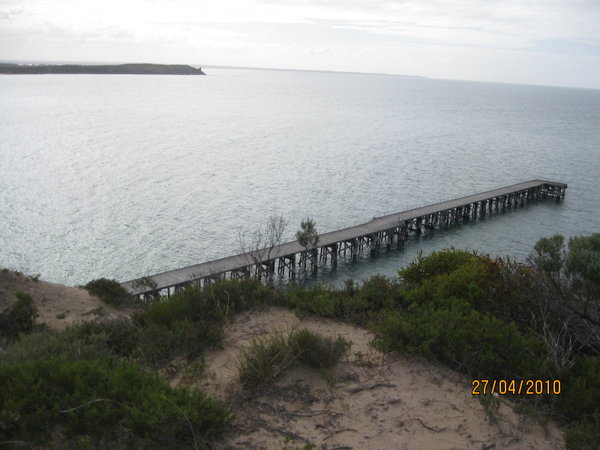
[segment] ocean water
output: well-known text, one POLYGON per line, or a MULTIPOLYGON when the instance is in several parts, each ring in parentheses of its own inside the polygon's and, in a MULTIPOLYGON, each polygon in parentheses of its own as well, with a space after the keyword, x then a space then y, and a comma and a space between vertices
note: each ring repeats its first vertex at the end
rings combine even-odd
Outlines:
POLYGON ((312 216, 321 232, 366 222, 378 216, 536 178, 565 182, 569 185, 564 202, 543 201, 491 217, 414 237, 402 249, 362 256, 357 262, 341 262, 335 270, 323 267, 317 280, 334 285, 347 278, 361 279, 377 273, 392 275, 419 254, 447 247, 467 248, 495 255, 511 255, 524 260, 538 238, 558 233, 571 236, 600 232, 600 91, 592 90, 448 81, 380 75, 257 70, 209 69, 207 77, 112 75, 0 76, 0 266, 20 270, 57 282, 79 285, 99 276, 126 280, 239 253, 238 230, 256 230, 270 214, 282 214, 290 221, 285 236, 291 241, 303 217, 312 216))

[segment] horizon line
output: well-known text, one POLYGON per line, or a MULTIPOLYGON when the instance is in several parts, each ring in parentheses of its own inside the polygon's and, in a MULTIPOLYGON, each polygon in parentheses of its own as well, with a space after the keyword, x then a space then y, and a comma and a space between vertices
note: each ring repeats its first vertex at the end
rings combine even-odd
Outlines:
POLYGON ((214 64, 178 63, 138 62, 114 62, 98 61, 46 60, 6 60, 0 59, 0 63, 27 64, 70 64, 87 65, 148 64, 171 65, 188 65, 193 67, 202 68, 228 69, 237 70, 256 70, 310 72, 358 75, 373 75, 430 80, 465 82, 481 83, 502 84, 520 86, 526 86, 556 88, 576 89, 591 90, 598 91, 600 88, 563 85, 541 84, 524 83, 508 81, 472 80, 456 78, 438 78, 421 75, 411 75, 381 72, 366 72, 335 70, 287 68, 275 67, 239 66, 234 65, 214 64))

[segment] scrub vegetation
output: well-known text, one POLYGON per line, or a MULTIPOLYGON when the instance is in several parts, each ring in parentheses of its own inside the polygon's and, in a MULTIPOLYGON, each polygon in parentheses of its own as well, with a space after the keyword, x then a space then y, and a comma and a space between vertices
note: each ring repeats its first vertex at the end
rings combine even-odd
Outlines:
POLYGON ((240 381, 243 387, 249 390, 255 390, 260 388, 284 374, 286 370, 296 364, 304 364, 317 369, 325 369, 334 365, 346 354, 350 347, 350 343, 341 337, 334 339, 306 329, 302 329, 284 333, 277 333, 267 337, 259 337, 254 339, 250 345, 242 350, 239 365, 240 381))
POLYGON ((28 333, 33 331, 36 313, 32 297, 24 292, 16 292, 17 301, 9 307, 0 313, 0 341, 14 342, 19 339, 20 333, 28 333))
POLYGON ((104 278, 96 279, 89 282, 83 287, 91 293, 97 296, 106 303, 116 306, 120 306, 132 302, 131 295, 122 287, 118 281, 104 278))
MULTIPOLYGON (((375 345, 382 350, 432 358, 474 378, 562 380, 560 395, 508 395, 523 410, 543 412, 565 426, 567 446, 572 449, 595 448, 600 439, 600 234, 566 240, 561 235, 539 240, 526 263, 459 250, 446 250, 419 257, 394 278, 376 276, 360 284, 348 280, 341 289, 293 285, 284 291, 255 281, 218 281, 201 291, 191 287, 174 296, 151 302, 127 320, 82 323, 60 332, 36 328, 34 303, 24 295, 0 315, 2 334, 0 362, 0 442, 60 448, 198 448, 208 445, 226 430, 231 418, 231 409, 195 389, 172 388, 156 374, 176 357, 196 364, 207 349, 221 346, 223 325, 231 315, 253 308, 271 305, 287 306, 302 314, 312 314, 354 323, 372 329, 376 334, 375 345)), ((349 343, 302 329, 255 340, 240 357, 240 381, 251 390, 275 378, 296 363, 324 369, 336 363, 348 349, 349 343)))

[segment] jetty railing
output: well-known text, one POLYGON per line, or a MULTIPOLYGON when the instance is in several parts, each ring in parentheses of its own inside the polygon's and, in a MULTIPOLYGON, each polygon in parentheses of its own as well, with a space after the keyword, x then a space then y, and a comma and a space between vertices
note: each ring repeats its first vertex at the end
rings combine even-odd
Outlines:
POLYGON ((544 180, 533 180, 477 194, 375 218, 369 222, 351 227, 321 234, 316 247, 306 249, 296 242, 288 242, 270 248, 268 252, 261 251, 249 252, 218 259, 125 282, 121 285, 132 294, 143 298, 170 295, 189 285, 203 287, 218 279, 237 278, 260 278, 272 276, 276 271, 281 276, 295 277, 298 268, 316 270, 318 264, 328 263, 335 267, 340 257, 356 259, 358 254, 366 250, 374 252, 381 248, 390 249, 393 245, 402 246, 411 233, 419 233, 427 229, 448 226, 461 220, 471 220, 519 206, 524 206, 526 202, 549 197, 560 201, 565 195, 567 184, 544 180))

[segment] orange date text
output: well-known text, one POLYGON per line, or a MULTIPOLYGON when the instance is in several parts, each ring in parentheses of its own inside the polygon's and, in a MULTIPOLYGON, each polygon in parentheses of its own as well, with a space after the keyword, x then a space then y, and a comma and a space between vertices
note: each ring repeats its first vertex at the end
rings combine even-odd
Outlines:
POLYGON ((474 379, 472 382, 472 395, 506 395, 510 394, 515 395, 557 395, 561 393, 561 380, 524 379, 474 379))

